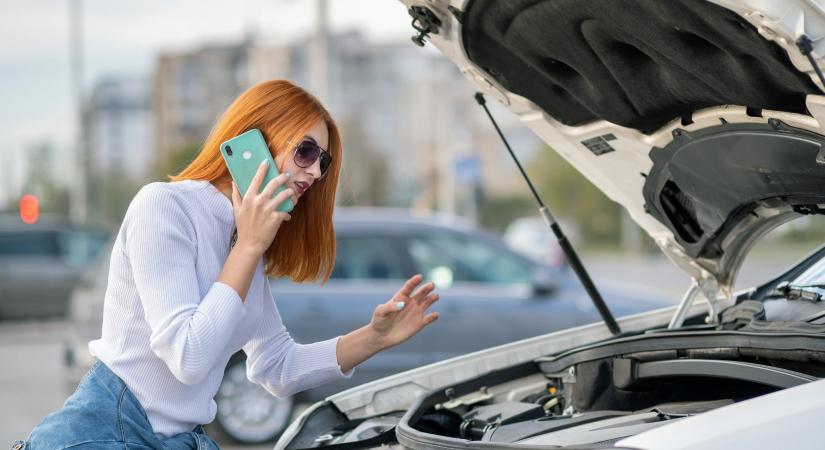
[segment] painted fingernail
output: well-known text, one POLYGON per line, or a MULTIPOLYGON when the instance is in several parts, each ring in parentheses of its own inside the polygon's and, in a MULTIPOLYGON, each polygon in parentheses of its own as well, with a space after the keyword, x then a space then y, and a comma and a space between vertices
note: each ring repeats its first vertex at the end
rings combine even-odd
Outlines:
POLYGON ((395 305, 398 310, 400 310, 404 308, 405 306, 405 302, 401 301, 400 301, 395 304, 395 305))
POLYGON ((267 160, 262 160, 261 165, 264 166, 268 165, 269 163, 269 161, 267 160))
POLYGON ((285 175, 288 179, 291 175, 290 172, 284 172, 285 175))

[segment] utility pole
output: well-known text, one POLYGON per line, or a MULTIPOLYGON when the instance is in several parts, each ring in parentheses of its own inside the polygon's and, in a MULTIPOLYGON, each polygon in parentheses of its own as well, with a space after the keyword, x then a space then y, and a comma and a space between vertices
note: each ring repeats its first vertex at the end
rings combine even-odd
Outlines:
POLYGON ((328 85, 328 73, 329 69, 328 60, 328 4, 327 0, 316 0, 316 26, 315 35, 312 41, 311 49, 310 68, 310 76, 313 93, 319 100, 329 108, 328 85))
POLYGON ((83 103, 83 65, 82 0, 69 0, 70 13, 69 17, 70 21, 70 70, 72 94, 75 100, 76 115, 75 122, 76 126, 75 133, 73 159, 75 167, 71 190, 70 217, 72 222, 79 223, 86 222, 88 212, 87 197, 88 199, 87 146, 85 117, 83 103))

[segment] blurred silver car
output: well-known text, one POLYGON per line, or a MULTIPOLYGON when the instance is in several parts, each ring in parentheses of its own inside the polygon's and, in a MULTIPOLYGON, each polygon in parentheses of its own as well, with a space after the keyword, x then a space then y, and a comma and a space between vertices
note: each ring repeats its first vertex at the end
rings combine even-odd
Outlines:
POLYGON ((0 320, 14 320, 65 316, 70 293, 89 264, 93 262, 108 238, 109 233, 102 229, 92 227, 71 225, 59 216, 43 215, 33 225, 22 222, 17 214, 5 213, 0 216, 0 320))
MULTIPOLYGON (((242 351, 232 357, 216 397, 217 417, 210 431, 242 443, 260 442, 274 439, 284 430, 297 403, 318 400, 341 390, 378 378, 468 352, 568 327, 597 321, 599 316, 584 292, 568 273, 555 270, 509 249, 500 239, 456 217, 430 213, 416 215, 405 210, 339 208, 334 217, 337 240, 337 260, 329 283, 296 284, 288 280, 270 280, 281 315, 293 338, 303 343, 321 340, 345 333, 364 325, 376 305, 386 301, 411 274, 420 273, 437 284, 441 297, 436 309, 442 312, 437 325, 428 328, 404 344, 376 355, 358 367, 351 379, 324 385, 289 398, 276 398, 246 378, 245 355, 242 351), (518 325, 502 327, 502 322, 518 325)), ((98 266, 85 279, 71 300, 75 335, 66 349, 70 389, 74 386, 91 362, 86 343, 100 334, 108 258, 102 258, 98 266)), ((640 290, 630 291, 607 287, 603 292, 614 310, 623 315, 673 304, 672 300, 655 292, 640 290)))

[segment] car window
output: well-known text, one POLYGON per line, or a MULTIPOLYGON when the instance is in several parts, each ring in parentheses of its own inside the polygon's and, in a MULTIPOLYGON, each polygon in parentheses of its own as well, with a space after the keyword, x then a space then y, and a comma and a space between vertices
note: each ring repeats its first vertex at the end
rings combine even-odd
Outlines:
POLYGON ((58 242, 62 256, 65 262, 71 265, 78 266, 85 266, 93 261, 106 243, 107 235, 99 232, 79 230, 72 230, 58 233, 58 242))
POLYGON ((529 283, 532 277, 533 268, 527 261, 504 249, 496 247, 484 241, 453 233, 437 233, 439 234, 414 236, 407 241, 408 251, 412 257, 418 271, 432 280, 440 287, 447 287, 454 282, 508 283, 529 283))
POLYGON ((401 257, 393 247, 389 239, 379 236, 339 236, 337 240, 336 261, 331 279, 404 279, 404 271, 401 257))
POLYGON ((6 232, 0 233, 0 256, 6 257, 11 256, 50 256, 55 257, 59 256, 60 252, 56 237, 56 233, 47 231, 22 231, 20 232, 6 232))

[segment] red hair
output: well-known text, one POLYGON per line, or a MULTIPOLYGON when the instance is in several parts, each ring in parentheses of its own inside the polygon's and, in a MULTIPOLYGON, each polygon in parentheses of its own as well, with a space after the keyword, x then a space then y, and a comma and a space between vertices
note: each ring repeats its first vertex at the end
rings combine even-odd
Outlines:
POLYGON ((316 123, 322 120, 326 123, 329 137, 328 150, 333 158, 324 179, 316 180, 291 213, 291 220, 282 224, 272 243, 265 253, 265 272, 272 277, 287 276, 297 282, 321 279, 326 283, 333 269, 336 247, 332 217, 342 157, 342 143, 337 126, 329 113, 317 99, 303 89, 286 80, 271 80, 254 86, 241 94, 225 111, 213 128, 196 158, 177 175, 170 176, 170 180, 209 180, 220 189, 231 188, 231 177, 219 150, 220 143, 256 127, 262 132, 277 165, 282 168, 286 158, 291 156, 293 148, 290 144, 300 141, 316 123))

